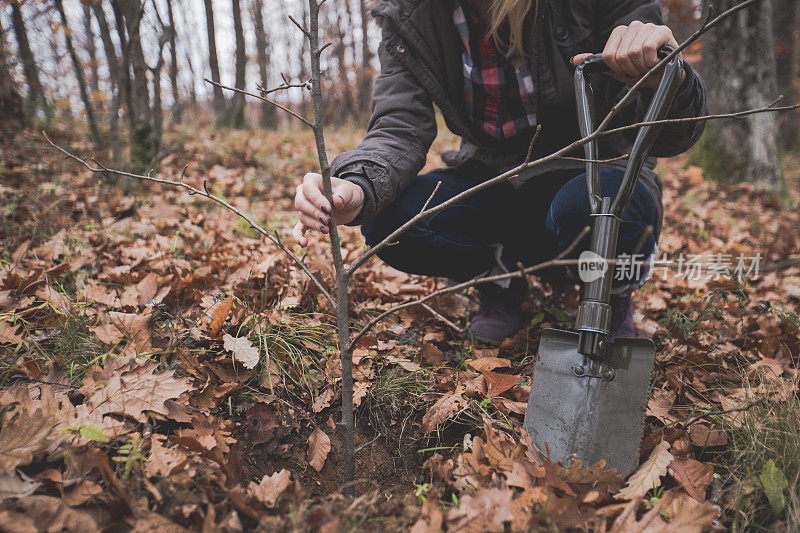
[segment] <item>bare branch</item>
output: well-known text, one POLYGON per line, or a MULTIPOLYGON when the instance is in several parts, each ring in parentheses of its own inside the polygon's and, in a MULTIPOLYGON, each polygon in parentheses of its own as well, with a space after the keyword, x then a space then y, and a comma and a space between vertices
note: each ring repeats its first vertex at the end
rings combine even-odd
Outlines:
POLYGON ((272 100, 262 96, 236 88, 227 86, 213 81, 206 78, 202 78, 207 82, 215 86, 253 97, 271 104, 288 113, 304 123, 308 126, 313 128, 313 124, 308 120, 302 116, 280 104, 272 100))
POLYGON ((92 159, 92 161, 98 166, 94 167, 85 160, 56 145, 45 132, 41 132, 49 144, 69 158, 79 163, 92 172, 97 173, 106 172, 130 178, 158 183, 181 188, 188 190, 190 195, 199 195, 207 198, 221 205, 236 214, 250 224, 253 228, 275 244, 295 262, 306 274, 333 306, 337 305, 334 299, 310 268, 278 239, 236 207, 209 192, 204 180, 203 189, 199 189, 188 184, 183 181, 185 167, 177 181, 154 177, 147 175, 141 175, 109 168, 92 159))
POLYGON ((420 212, 422 212, 426 210, 429 204, 432 200, 439 188, 442 183, 440 179, 437 183, 433 190, 433 191, 424 204, 420 212))
POLYGON ((439 320, 455 331, 459 333, 464 333, 465 328, 458 326, 426 304, 424 302, 421 306, 439 320))
POLYGON ((611 158, 605 159, 591 159, 569 156, 562 156, 557 159, 563 160, 567 160, 581 162, 590 162, 594 163, 603 164, 623 160, 629 158, 629 154, 624 154, 619 156, 611 158))
POLYGON ((476 193, 502 182, 518 177, 520 172, 566 156, 575 149, 593 140, 614 134, 648 125, 684 123, 727 118, 737 118, 765 112, 777 112, 800 108, 800 104, 782 107, 765 107, 725 114, 705 115, 675 119, 666 119, 655 121, 641 122, 604 131, 596 131, 589 135, 577 140, 549 155, 530 162, 521 164, 495 177, 480 183, 475 186, 460 193, 445 201, 418 214, 389 235, 383 240, 365 252, 352 263, 348 269, 349 276, 371 257, 396 240, 401 235, 421 221, 435 214, 476 193))
POLYGON ((541 124, 538 124, 529 144, 525 159, 524 158, 523 164, 530 162, 533 152, 534 146, 539 136, 542 129, 541 124))
POLYGON ((310 40, 311 36, 309 32, 304 26, 300 25, 296 19, 291 15, 288 15, 288 17, 295 26, 310 40))

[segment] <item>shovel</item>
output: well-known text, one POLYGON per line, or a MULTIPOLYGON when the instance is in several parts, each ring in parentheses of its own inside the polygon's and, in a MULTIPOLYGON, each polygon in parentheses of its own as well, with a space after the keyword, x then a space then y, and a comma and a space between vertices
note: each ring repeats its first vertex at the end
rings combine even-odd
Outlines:
MULTIPOLYGON (((619 338, 609 343, 611 309, 609 304, 614 268, 608 262, 615 260, 619 224, 636 187, 643 165, 661 128, 654 126, 641 126, 632 148, 621 186, 615 199, 600 196, 596 141, 585 143, 587 185, 593 220, 591 247, 581 255, 578 268, 584 286, 575 324, 575 332, 545 328, 542 334, 524 424, 535 445, 543 455, 566 466, 576 459, 591 465, 603 460, 624 478, 637 467, 650 378, 654 366, 655 346, 651 339, 639 338, 619 338)), ((574 79, 580 128, 583 137, 594 131, 594 104, 588 75, 609 70, 598 53, 583 60, 576 70, 574 79)), ((665 65, 663 75, 643 122, 659 120, 665 117, 674 98, 680 81, 682 59, 675 57, 665 65)), ((672 50, 664 46, 658 53, 662 58, 672 50)))

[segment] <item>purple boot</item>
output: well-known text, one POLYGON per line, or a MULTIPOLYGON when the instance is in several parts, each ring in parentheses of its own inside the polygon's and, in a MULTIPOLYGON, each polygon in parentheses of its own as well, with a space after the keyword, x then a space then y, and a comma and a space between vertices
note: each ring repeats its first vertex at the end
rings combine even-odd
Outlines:
POLYGON ((504 289, 494 284, 488 284, 478 287, 479 306, 477 312, 470 322, 469 331, 473 339, 492 345, 496 345, 506 338, 514 335, 521 327, 520 308, 526 297, 526 284, 520 280, 512 280, 509 288, 504 289))
POLYGON ((633 319, 633 309, 631 295, 622 296, 612 295, 610 303, 611 307, 610 333, 607 341, 611 342, 618 338, 626 338, 635 337, 633 319))

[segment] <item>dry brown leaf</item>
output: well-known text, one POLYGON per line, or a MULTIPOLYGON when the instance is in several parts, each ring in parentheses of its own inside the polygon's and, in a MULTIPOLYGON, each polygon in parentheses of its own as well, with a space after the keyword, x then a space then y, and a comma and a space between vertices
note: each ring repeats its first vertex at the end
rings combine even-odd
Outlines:
POLYGON ((467 365, 479 372, 494 370, 496 368, 502 368, 511 367, 511 361, 508 359, 488 356, 474 359, 468 361, 467 365))
POLYGON ((90 330, 94 333, 100 341, 109 344, 114 344, 124 336, 114 324, 106 324, 104 325, 95 327, 90 330))
POLYGON ((114 312, 110 312, 109 315, 111 322, 127 340, 128 344, 123 352, 127 354, 133 353, 137 355, 141 355, 152 350, 150 327, 152 316, 149 312, 141 315, 130 313, 114 312))
POLYGON ((19 328, 11 325, 4 321, 0 321, 0 343, 7 343, 16 345, 22 342, 22 335, 17 333, 16 330, 19 328))
POLYGON ((327 389, 321 394, 315 398, 312 406, 312 410, 315 414, 330 406, 330 404, 333 398, 334 394, 333 389, 327 389))
POLYGON ((319 428, 316 428, 309 438, 309 445, 307 455, 307 461, 317 472, 321 471, 331 447, 331 441, 327 434, 319 428))
POLYGON ((0 475, 0 502, 8 498, 22 498, 31 495, 42 484, 30 478, 21 472, 15 472, 17 473, 0 475))
POLYGON ((140 364, 134 359, 130 364, 121 368, 111 365, 99 371, 92 371, 82 390, 86 392, 87 397, 85 403, 93 408, 95 413, 127 415, 141 422, 145 421, 144 411, 152 411, 166 416, 169 411, 165 405, 165 401, 177 397, 193 388, 187 379, 176 377, 174 370, 156 374, 157 362, 150 361, 140 364))
POLYGON ((467 494, 462 496, 458 507, 450 510, 447 517, 450 526, 447 531, 474 532, 495 532, 502 533, 505 529, 505 523, 514 521, 513 506, 513 491, 509 489, 492 488, 490 489, 480 489, 472 494, 467 494))
POLYGON ((354 384, 353 395, 353 406, 358 407, 363 399, 366 395, 371 385, 371 383, 367 381, 359 381, 354 384))
POLYGON ((443 396, 432 405, 423 417, 422 422, 422 426, 426 433, 430 433, 435 430, 445 421, 460 411, 460 410, 468 405, 468 400, 463 396, 464 388, 460 383, 454 392, 443 396))
POLYGON ((671 462, 668 469, 670 474, 684 489, 693 498, 699 502, 705 501, 706 497, 707 487, 713 480, 713 466, 708 464, 704 464, 692 458, 676 459, 671 462))
POLYGON ((234 337, 226 333, 223 338, 224 349, 232 353, 234 360, 240 362, 246 369, 253 369, 260 362, 260 352, 258 347, 254 346, 248 338, 244 337, 234 337))
POLYGON ((151 272, 146 276, 136 285, 138 300, 138 305, 142 306, 146 304, 155 297, 158 291, 157 275, 151 272))
POLYGON ((166 439, 162 436, 152 435, 151 440, 150 453, 145 465, 145 472, 148 477, 162 476, 165 477, 171 475, 182 465, 186 464, 189 458, 188 454, 181 447, 175 447, 169 448, 161 443, 166 439))
POLYGON ((65 240, 67 234, 65 228, 62 228, 44 244, 34 249, 33 248, 33 253, 40 259, 47 262, 53 261, 62 255, 66 249, 65 240))
POLYGON ((40 495, 33 495, 21 499, 5 502, 0 508, 0 524, 15 524, 15 531, 76 531, 85 532, 99 530, 97 523, 88 512, 70 508, 64 501, 56 497, 40 495))
POLYGON ((229 296, 227 299, 217 305, 216 306, 211 313, 211 320, 208 327, 208 332, 211 337, 216 337, 219 333, 223 325, 229 314, 233 304, 233 296, 229 296))
POLYGON ((102 493, 103 489, 100 485, 87 479, 83 479, 68 485, 62 485, 61 490, 62 499, 69 505, 73 507, 83 504, 93 497, 102 493))
POLYGON ((291 483, 291 474, 288 470, 284 469, 279 472, 277 472, 270 476, 265 475, 259 484, 251 481, 248 488, 248 492, 268 508, 272 508, 281 495, 291 483))
POLYGON ((674 458, 669 451, 670 447, 669 443, 665 441, 661 441, 652 452, 650 456, 628 480, 625 486, 615 497, 619 499, 633 499, 643 495, 652 488, 660 486, 660 480, 667 472, 667 468, 674 458))
POLYGON ((500 395, 517 385, 520 381, 519 376, 509 374, 505 374, 488 371, 484 371, 483 374, 485 378, 487 386, 487 397, 495 397, 500 395))
POLYGON ((117 296, 115 291, 106 288, 100 285, 89 285, 84 288, 82 292, 83 297, 89 301, 101 304, 111 308, 115 307, 117 304, 117 296))
POLYGON ((709 428, 709 427, 703 424, 694 424, 689 427, 689 434, 692 444, 699 447, 709 447, 722 446, 726 445, 728 441, 727 434, 723 431, 709 428))
POLYGON ((57 421, 50 413, 46 413, 40 408, 31 411, 24 405, 12 413, 7 413, 0 431, 0 475, 12 475, 17 467, 29 464, 33 458, 33 454, 46 448, 48 438, 54 431, 57 421))

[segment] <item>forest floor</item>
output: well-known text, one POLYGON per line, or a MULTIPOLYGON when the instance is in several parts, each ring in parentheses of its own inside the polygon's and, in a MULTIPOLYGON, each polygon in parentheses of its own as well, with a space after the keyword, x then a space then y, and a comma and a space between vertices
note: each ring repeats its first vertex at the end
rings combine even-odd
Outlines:
MULTIPOLYGON (((37 132, 25 132, 2 145, 0 288, 0 528, 15 531, 83 531, 105 528, 141 531, 349 530, 478 531, 581 529, 600 531, 697 531, 747 527, 800 528, 800 408, 798 389, 800 350, 800 238, 795 178, 781 203, 744 185, 721 188, 681 158, 661 161, 666 217, 659 248, 672 261, 702 253, 733 270, 742 255, 748 269, 760 253, 759 275, 747 274, 744 284, 724 270, 658 272, 634 297, 639 334, 654 337, 658 352, 638 470, 627 482, 601 466, 560 468, 537 456, 521 428, 536 349, 543 327, 569 327, 578 303, 578 291, 555 291, 532 278, 533 293, 525 306, 526 328, 497 348, 473 345, 461 331, 475 302, 471 293, 441 297, 430 306, 448 320, 415 306, 382 323, 356 347, 354 361, 358 453, 356 499, 341 496, 340 372, 332 312, 315 286, 276 248, 228 210, 174 188, 94 175, 54 151, 37 132)), ((158 165, 158 175, 177 178, 186 164, 185 181, 207 187, 289 240, 295 180, 317 167, 312 137, 304 131, 222 131, 184 127, 169 133, 173 151, 158 165)), ((441 288, 445 280, 402 274, 373 259, 354 277, 351 293, 354 325, 361 325, 391 304, 441 288)), ((307 264, 329 284, 332 276, 328 238, 316 234, 307 251, 307 264)), ((333 155, 357 143, 360 130, 332 129, 326 138, 333 155)), ((92 149, 65 130, 49 132, 56 143, 86 157, 92 149)), ((346 262, 365 246, 357 230, 348 227, 343 234, 346 262)), ((444 134, 435 144, 428 167, 440 165, 437 153, 456 142, 444 134)))

